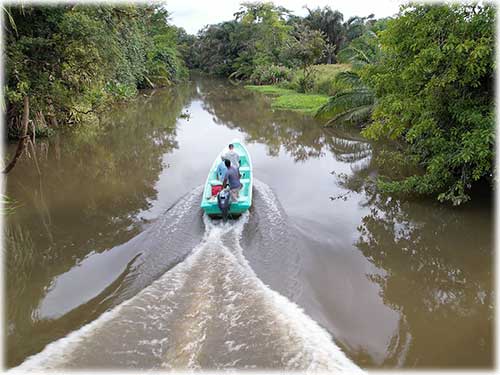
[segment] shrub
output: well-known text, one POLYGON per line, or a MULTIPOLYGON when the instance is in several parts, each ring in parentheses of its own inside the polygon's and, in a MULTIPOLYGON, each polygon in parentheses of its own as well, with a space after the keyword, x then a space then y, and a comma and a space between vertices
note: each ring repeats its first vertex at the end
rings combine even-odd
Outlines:
POLYGON ((250 81, 255 84, 260 84, 258 85, 267 84, 277 84, 285 82, 290 81, 292 74, 291 70, 283 66, 277 65, 258 65, 254 70, 250 77, 250 81))
POLYGON ((110 94, 117 100, 125 100, 134 96, 138 93, 136 87, 128 84, 124 84, 117 82, 109 84, 106 87, 106 91, 110 94))

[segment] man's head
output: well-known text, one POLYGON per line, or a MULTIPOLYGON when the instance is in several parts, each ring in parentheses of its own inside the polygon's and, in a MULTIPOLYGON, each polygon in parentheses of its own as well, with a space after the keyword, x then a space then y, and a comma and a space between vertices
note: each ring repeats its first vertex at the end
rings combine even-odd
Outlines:
POLYGON ((229 146, 229 150, 233 150, 234 149, 234 145, 233 144, 229 144, 228 148, 229 146))
POLYGON ((227 168, 229 168, 231 164, 230 160, 226 159, 225 158, 224 162, 227 168))

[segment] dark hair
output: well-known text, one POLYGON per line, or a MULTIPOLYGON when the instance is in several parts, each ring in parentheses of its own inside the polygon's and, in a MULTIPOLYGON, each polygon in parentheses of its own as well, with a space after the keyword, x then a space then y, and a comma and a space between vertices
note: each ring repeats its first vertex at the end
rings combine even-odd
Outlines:
POLYGON ((227 168, 229 168, 231 164, 230 160, 226 159, 225 158, 224 162, 227 168))
POLYGON ((235 147, 234 146, 233 144, 229 144, 229 146, 227 146, 231 149, 235 147))

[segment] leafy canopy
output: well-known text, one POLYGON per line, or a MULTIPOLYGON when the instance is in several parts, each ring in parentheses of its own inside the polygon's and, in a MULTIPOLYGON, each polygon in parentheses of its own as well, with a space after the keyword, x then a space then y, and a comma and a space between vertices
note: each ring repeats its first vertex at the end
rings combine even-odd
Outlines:
MULTIPOLYGON (((5 89, 8 111, 8 123, 19 116, 24 96, 29 96, 33 113, 40 112, 51 118, 67 123, 79 122, 84 117, 110 101, 132 96, 140 88, 163 85, 183 79, 187 73, 177 49, 177 30, 168 24, 168 13, 159 5, 123 5, 119 6, 101 5, 62 4, 54 6, 11 5, 3 9, 11 21, 6 27, 5 37, 6 71, 5 89)), ((9 135, 16 136, 15 129, 8 128, 9 135)))
POLYGON ((410 4, 402 6, 399 18, 387 21, 387 29, 379 34, 382 47, 382 58, 379 63, 366 66, 362 71, 362 79, 373 89, 378 100, 373 113, 373 122, 364 131, 364 135, 373 139, 387 138, 403 140, 408 144, 410 154, 415 156, 425 171, 422 175, 415 175, 400 181, 381 181, 380 186, 390 193, 407 193, 434 194, 442 201, 450 201, 456 205, 468 200, 472 184, 480 180, 491 180, 492 174, 494 135, 494 104, 493 99, 495 10, 493 4, 471 5, 456 4, 448 5, 410 4))

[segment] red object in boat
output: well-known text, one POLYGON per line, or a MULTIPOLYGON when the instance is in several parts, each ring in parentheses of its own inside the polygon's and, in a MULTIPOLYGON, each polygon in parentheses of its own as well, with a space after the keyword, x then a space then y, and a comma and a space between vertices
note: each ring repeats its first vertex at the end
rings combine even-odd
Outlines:
POLYGON ((222 185, 213 185, 212 188, 212 196, 216 196, 222 189, 222 185))

